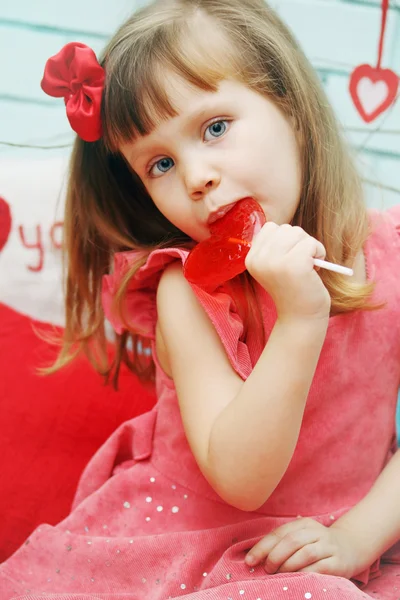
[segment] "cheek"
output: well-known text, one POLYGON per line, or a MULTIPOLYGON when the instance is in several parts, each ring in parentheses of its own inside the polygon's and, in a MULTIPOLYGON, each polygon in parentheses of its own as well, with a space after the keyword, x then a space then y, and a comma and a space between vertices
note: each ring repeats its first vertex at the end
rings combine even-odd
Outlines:
POLYGON ((270 174, 280 180, 282 186, 291 192, 290 197, 294 194, 296 198, 301 184, 301 172, 302 168, 299 147, 294 133, 285 126, 278 134, 276 139, 280 141, 275 143, 270 158, 270 164, 266 165, 270 174))
POLYGON ((169 215, 173 212, 176 203, 170 201, 174 196, 172 193, 171 186, 167 180, 163 181, 163 178, 154 179, 146 188, 155 205, 158 209, 166 218, 170 219, 169 215))
POLYGON ((194 232, 193 216, 188 206, 178 201, 176 193, 169 194, 167 193, 162 195, 162 198, 155 198, 154 201, 158 209, 166 219, 188 236, 193 238, 195 231, 194 232))

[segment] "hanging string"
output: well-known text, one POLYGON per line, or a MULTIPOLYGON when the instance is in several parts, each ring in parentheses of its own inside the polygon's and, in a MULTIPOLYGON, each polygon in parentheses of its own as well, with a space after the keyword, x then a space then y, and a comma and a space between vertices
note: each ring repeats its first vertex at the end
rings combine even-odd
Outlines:
POLYGON ((41 149, 49 150, 50 149, 56 149, 72 147, 72 142, 63 144, 55 145, 43 145, 25 144, 15 143, 7 141, 0 140, 0 145, 3 146, 13 147, 18 148, 41 149))
POLYGON ((387 17, 389 6, 389 0, 382 0, 382 13, 381 28, 379 44, 378 51, 378 56, 377 69, 381 69, 381 64, 384 44, 385 30, 386 32, 387 17))

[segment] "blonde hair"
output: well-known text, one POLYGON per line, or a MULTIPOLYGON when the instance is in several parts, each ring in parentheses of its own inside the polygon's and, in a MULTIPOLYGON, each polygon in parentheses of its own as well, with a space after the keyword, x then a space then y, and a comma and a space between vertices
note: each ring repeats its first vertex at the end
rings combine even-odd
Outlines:
MULTIPOLYGON (((118 338, 116 355, 111 366, 107 364, 104 330, 104 315, 101 304, 101 278, 109 271, 112 254, 119 251, 142 249, 148 254, 156 247, 186 244, 191 240, 163 217, 155 206, 138 177, 130 168, 119 151, 121 144, 150 133, 161 119, 176 114, 165 91, 165 78, 171 70, 202 90, 216 91, 222 79, 233 78, 273 100, 284 114, 293 118, 303 143, 302 161, 303 183, 299 205, 293 223, 301 226, 311 235, 322 241, 327 251, 327 260, 341 264, 352 264, 369 234, 367 213, 362 199, 361 184, 331 108, 317 76, 292 35, 273 10, 262 0, 157 0, 138 12, 119 29, 106 48, 100 63, 105 67, 106 79, 102 107, 103 138, 93 144, 77 139, 73 150, 65 217, 65 246, 67 255, 66 328, 59 358, 50 370, 56 370, 83 349, 98 369, 108 377, 113 369, 115 379, 122 361, 145 380, 151 376, 152 366, 138 352, 132 357, 127 350, 128 337, 132 338, 134 351, 141 336, 131 330, 118 338), (209 34, 206 26, 215 27, 209 34)), ((320 275, 331 296, 333 314, 371 308, 368 302, 373 288, 372 283, 354 284, 343 276, 323 270, 320 275)), ((246 322, 249 327, 256 320, 257 310, 252 284, 247 274, 239 279, 246 287, 249 300, 246 322)), ((116 299, 117 308, 123 313, 123 299, 131 277, 144 262, 143 258, 127 275, 116 299)))

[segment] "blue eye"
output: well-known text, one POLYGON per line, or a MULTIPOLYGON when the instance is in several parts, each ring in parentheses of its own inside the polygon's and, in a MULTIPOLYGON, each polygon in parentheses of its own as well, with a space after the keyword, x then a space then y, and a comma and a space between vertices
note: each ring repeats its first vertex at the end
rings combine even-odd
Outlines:
POLYGON ((212 138, 217 138, 223 136, 227 129, 227 121, 225 120, 221 120, 215 122, 208 126, 205 133, 210 132, 212 138))
POLYGON ((172 159, 170 158, 163 158, 156 162, 151 168, 149 172, 152 176, 156 176, 160 174, 166 173, 173 165, 174 164, 172 159), (155 173, 155 170, 156 166, 159 169, 159 173, 155 173))

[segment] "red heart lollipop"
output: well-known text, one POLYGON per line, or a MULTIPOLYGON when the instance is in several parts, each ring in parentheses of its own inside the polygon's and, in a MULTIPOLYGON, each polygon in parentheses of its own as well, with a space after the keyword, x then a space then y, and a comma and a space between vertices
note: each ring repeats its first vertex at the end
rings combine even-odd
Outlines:
POLYGON ((232 209, 223 217, 214 222, 210 227, 211 236, 195 246, 189 254, 184 266, 184 275, 188 281, 201 287, 214 289, 246 270, 245 259, 249 251, 251 242, 254 236, 266 222, 264 212, 258 203, 252 198, 244 198, 236 203, 232 209))

